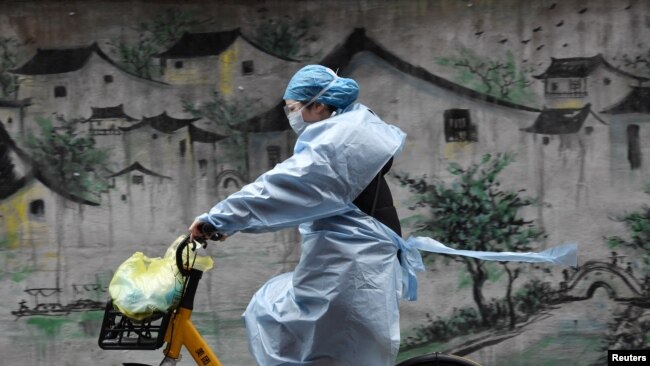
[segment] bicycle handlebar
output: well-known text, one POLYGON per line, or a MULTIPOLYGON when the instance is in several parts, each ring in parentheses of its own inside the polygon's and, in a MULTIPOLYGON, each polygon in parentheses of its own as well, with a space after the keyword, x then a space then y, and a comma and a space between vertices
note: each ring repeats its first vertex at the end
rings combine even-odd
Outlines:
MULTIPOLYGON (((180 273, 184 276, 188 276, 189 274, 189 270, 184 268, 183 259, 183 252, 190 242, 190 238, 188 235, 178 246, 176 250, 176 261, 177 267, 180 273)), ((194 247, 193 250, 196 250, 196 247, 194 247)))
MULTIPOLYGON (((199 229, 203 235, 203 238, 199 239, 196 239, 191 243, 195 245, 191 248, 192 252, 196 250, 196 242, 198 242, 205 248, 207 245, 207 240, 220 241, 224 236, 218 232, 209 224, 204 223, 199 226, 199 229)), ((176 263, 178 268, 180 272, 183 276, 188 276, 190 272, 188 269, 186 269, 183 263, 183 252, 190 243, 190 236, 188 235, 178 246, 176 250, 176 263)))

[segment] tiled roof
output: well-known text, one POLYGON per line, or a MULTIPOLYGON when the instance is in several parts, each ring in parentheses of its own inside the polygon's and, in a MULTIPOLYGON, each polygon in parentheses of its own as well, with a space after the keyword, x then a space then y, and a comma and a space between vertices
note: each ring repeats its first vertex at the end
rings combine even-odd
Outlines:
POLYGON ((221 135, 202 129, 190 124, 189 126, 189 130, 191 141, 207 143, 212 143, 217 142, 228 137, 221 135))
POLYGON ((138 171, 147 175, 153 176, 166 179, 171 179, 171 177, 165 176, 154 172, 150 170, 143 167, 139 162, 135 162, 128 167, 124 169, 109 176, 107 177, 110 178, 120 176, 128 173, 134 171, 138 171))
POLYGON ((136 119, 130 116, 125 113, 123 108, 123 104, 112 107, 91 107, 92 113, 88 120, 105 119, 124 119, 130 122, 136 121, 136 119))
POLYGON ((177 130, 181 128, 185 127, 189 125, 200 118, 179 119, 171 117, 166 112, 161 113, 163 114, 151 117, 143 117, 140 123, 127 127, 118 127, 124 131, 129 131, 141 128, 146 126, 150 126, 155 129, 161 132, 166 133, 172 133, 177 130))
POLYGON ((241 33, 240 29, 238 28, 229 31, 198 33, 186 33, 173 45, 167 50, 157 55, 158 57, 171 59, 182 58, 190 58, 211 56, 215 56, 219 55, 227 49, 240 37, 254 47, 274 57, 287 61, 296 62, 296 60, 275 54, 270 50, 262 48, 253 41, 241 33))
POLYGON ((611 107, 610 107, 601 112, 603 113, 616 114, 633 113, 650 114, 650 87, 634 87, 630 93, 621 101, 611 107))
POLYGON ((590 57, 556 58, 551 58, 551 64, 541 75, 532 76, 537 79, 558 78, 570 78, 568 77, 583 78, 589 76, 596 69, 600 66, 602 66, 616 73, 642 81, 650 80, 647 78, 630 74, 615 67, 607 62, 602 55, 598 54, 598 55, 590 57))
POLYGON ((94 52, 98 52, 101 56, 103 53, 95 42, 92 45, 72 48, 68 48, 38 49, 36 55, 20 67, 11 71, 12 73, 26 75, 32 75, 55 74, 64 73, 78 70, 83 67, 94 52))
POLYGON ((581 109, 545 109, 542 111, 534 122, 532 126, 520 129, 523 130, 521 131, 539 134, 546 134, 553 135, 577 133, 583 125, 590 111, 591 105, 587 104, 581 109))

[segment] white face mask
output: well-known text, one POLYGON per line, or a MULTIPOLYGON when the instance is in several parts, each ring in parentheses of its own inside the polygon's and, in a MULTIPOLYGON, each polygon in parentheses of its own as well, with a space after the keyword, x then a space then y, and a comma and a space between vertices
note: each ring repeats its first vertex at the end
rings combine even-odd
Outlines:
POLYGON ((305 130, 308 125, 304 120, 302 114, 302 108, 299 109, 299 110, 292 112, 288 115, 288 119, 291 127, 298 136, 300 136, 304 130, 305 130))

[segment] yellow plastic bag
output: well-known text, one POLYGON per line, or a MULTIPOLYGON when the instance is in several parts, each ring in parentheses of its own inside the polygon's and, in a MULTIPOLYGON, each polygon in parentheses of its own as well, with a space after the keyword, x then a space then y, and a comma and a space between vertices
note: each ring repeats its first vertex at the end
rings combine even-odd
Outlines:
MULTIPOLYGON (((176 263, 176 248, 187 236, 180 236, 167 250, 164 257, 150 258, 139 252, 135 253, 118 267, 109 285, 109 292, 115 308, 128 317, 137 320, 142 320, 158 312, 164 312, 178 304, 181 296, 185 279, 178 270, 176 263)), ((195 252, 190 252, 189 263, 195 268, 205 272, 212 268, 213 264, 212 258, 208 256, 195 256, 195 252)), ((183 263, 187 262, 187 251, 183 250, 183 263)))

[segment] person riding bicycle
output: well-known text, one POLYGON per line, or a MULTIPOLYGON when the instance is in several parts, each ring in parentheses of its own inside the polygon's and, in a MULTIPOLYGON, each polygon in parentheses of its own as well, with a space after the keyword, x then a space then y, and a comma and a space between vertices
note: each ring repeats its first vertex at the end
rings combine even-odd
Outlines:
POLYGON ((392 366, 397 356, 400 340, 399 317, 399 299, 415 300, 417 295, 416 271, 424 271, 420 250, 442 254, 467 256, 483 260, 541 262, 573 266, 577 263, 577 244, 559 245, 539 253, 489 252, 452 249, 428 237, 401 238, 401 231, 389 188, 384 177, 403 147, 406 136, 399 128, 383 121, 369 108, 356 102, 359 92, 358 84, 352 79, 340 77, 324 66, 310 65, 302 68, 291 78, 284 94, 285 110, 291 127, 298 135, 292 156, 196 218, 189 228, 192 238, 204 237, 202 226, 208 224, 225 238, 237 232, 263 232, 298 226, 302 237, 301 257, 294 271, 273 277, 255 293, 244 314, 250 351, 260 365, 307 365, 392 366))
POLYGON ((298 136, 292 156, 216 205, 208 213, 198 216, 189 229, 193 237, 203 236, 199 226, 208 223, 226 237, 238 232, 263 232, 298 226, 302 237, 302 255, 294 271, 271 278, 253 297, 244 314, 251 353, 260 365, 393 365, 399 348, 399 300, 401 287, 401 269, 397 254, 399 246, 395 239, 402 233, 389 189, 384 177, 405 142, 405 134, 398 128, 384 122, 370 109, 356 101, 360 90, 355 80, 338 76, 331 70, 321 65, 309 65, 299 70, 291 79, 284 94, 285 110, 291 126, 298 136))

